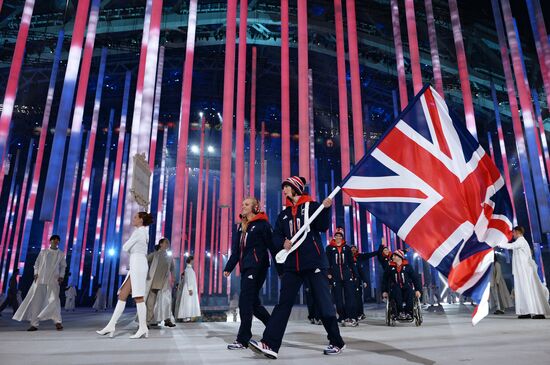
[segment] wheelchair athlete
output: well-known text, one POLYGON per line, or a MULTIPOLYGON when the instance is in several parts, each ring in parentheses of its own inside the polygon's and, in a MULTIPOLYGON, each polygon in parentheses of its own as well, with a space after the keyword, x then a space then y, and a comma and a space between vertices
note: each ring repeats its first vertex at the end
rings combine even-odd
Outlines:
POLYGON ((395 302, 399 320, 412 320, 413 302, 413 295, 420 299, 422 287, 420 279, 412 267, 404 257, 404 252, 401 250, 396 250, 391 257, 392 260, 384 273, 382 284, 382 291, 383 298, 388 298, 388 293, 391 300, 395 302), (402 307, 405 303, 405 308, 402 307))

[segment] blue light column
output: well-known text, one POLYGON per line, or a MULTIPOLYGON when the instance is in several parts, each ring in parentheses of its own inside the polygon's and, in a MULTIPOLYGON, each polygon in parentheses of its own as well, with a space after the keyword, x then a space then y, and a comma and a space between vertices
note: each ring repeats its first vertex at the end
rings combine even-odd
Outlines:
POLYGON ((34 169, 30 195, 23 229, 22 245, 19 260, 22 271, 23 272, 25 264, 34 214, 37 191, 40 180, 40 175, 44 153, 44 149, 48 128, 50 113, 54 95, 55 87, 60 60, 64 36, 63 30, 61 30, 58 36, 50 78, 46 103, 44 110, 41 133, 38 146, 38 151, 34 169))
POLYGON ((56 122, 56 126, 46 180, 44 195, 47 199, 43 199, 40 217, 41 221, 53 221, 56 200, 51 197, 56 197, 61 173, 68 126, 73 103, 76 83, 80 66, 80 62, 82 53, 82 46, 88 15, 90 0, 83 0, 78 3, 72 37, 71 46, 69 53, 63 87, 56 122))
MULTIPOLYGON (((104 225, 108 225, 108 223, 103 217, 105 203, 109 194, 105 194, 107 189, 112 186, 112 177, 109 160, 109 155, 110 157, 112 135, 114 120, 114 109, 111 109, 108 130, 107 138, 105 146, 105 151, 101 189, 99 199, 99 207, 97 212, 98 218, 95 229, 93 258, 92 263, 92 275, 95 276, 95 271, 97 252, 101 238, 101 234, 104 225)), ((80 267, 84 267, 84 262, 82 262, 80 267)))

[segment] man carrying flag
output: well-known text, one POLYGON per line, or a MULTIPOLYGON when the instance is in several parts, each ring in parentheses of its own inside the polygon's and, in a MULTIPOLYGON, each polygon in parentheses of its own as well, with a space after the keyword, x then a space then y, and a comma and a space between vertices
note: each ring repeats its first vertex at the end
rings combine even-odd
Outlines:
MULTIPOLYGON (((449 286, 451 290, 472 298, 478 304, 471 319, 474 325, 488 314, 489 287, 495 246, 508 242, 512 235, 512 212, 510 200, 503 179, 494 163, 475 139, 468 132, 463 124, 452 119, 444 100, 427 84, 401 114, 388 130, 328 197, 333 198, 340 188, 395 232, 429 263, 447 277, 449 286)), ((277 263, 282 263, 301 245, 299 241, 276 255, 277 263)), ((321 207, 304 223, 304 227, 291 240, 293 244, 320 213, 321 207)))
MULTIPOLYGON (((279 215, 273 231, 273 244, 288 253, 294 244, 294 249, 284 264, 280 290, 279 302, 274 309, 260 341, 250 340, 249 347, 252 351, 272 359, 278 359, 278 354, 296 296, 304 281, 308 282, 323 325, 327 333, 329 344, 323 352, 326 355, 339 355, 345 348, 345 344, 340 334, 335 310, 330 292, 327 272, 328 264, 326 255, 321 241, 320 232, 326 231, 330 224, 330 211, 323 208, 304 192, 306 181, 304 177, 292 176, 283 181, 282 186, 283 192, 286 198, 286 207, 279 215), (290 240, 294 235, 303 237, 297 244, 290 240), (318 214, 322 211, 322 215, 316 221, 314 211, 318 214)), ((324 208, 330 207, 333 200, 329 197, 321 203, 324 208)))
POLYGON ((504 181, 493 161, 461 123, 452 119, 443 100, 431 87, 425 86, 373 148, 358 163, 340 185, 343 190, 395 232, 428 262, 447 277, 451 289, 470 297, 479 304, 471 318, 474 325, 488 314, 489 281, 494 254, 493 247, 498 244, 507 242, 511 236, 511 205, 504 181))

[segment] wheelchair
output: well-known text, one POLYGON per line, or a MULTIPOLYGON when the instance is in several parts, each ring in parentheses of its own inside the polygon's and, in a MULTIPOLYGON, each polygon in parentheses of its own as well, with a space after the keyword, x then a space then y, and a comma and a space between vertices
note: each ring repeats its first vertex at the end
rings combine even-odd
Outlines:
POLYGON ((422 312, 420 301, 415 295, 413 301, 413 308, 410 319, 404 319, 399 317, 396 302, 391 298, 386 298, 386 306, 385 317, 386 325, 389 326, 394 327, 397 322, 401 322, 410 323, 414 322, 417 327, 421 325, 423 321, 422 312))

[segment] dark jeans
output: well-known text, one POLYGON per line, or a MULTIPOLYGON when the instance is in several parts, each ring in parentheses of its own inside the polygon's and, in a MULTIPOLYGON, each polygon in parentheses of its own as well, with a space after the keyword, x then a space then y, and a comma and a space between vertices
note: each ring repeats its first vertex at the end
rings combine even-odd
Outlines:
POLYGON ((400 288, 397 284, 391 288, 390 297, 395 301, 397 310, 400 313, 404 311, 407 313, 412 313, 413 307, 413 291, 410 287, 406 286, 400 288), (403 311, 403 302, 406 305, 403 311))
POLYGON ((261 303, 259 296, 260 291, 264 284, 266 278, 268 267, 265 267, 260 269, 249 269, 244 272, 241 272, 241 290, 239 298, 239 309, 241 322, 237 338, 238 342, 246 346, 247 346, 252 336, 251 329, 253 317, 254 316, 260 320, 266 326, 270 317, 269 313, 261 303))
POLYGON ((358 279, 355 283, 355 297, 356 301, 355 303, 356 317, 361 317, 359 316, 364 315, 364 310, 363 289, 363 283, 359 280, 358 279))
POLYGON ((16 294, 8 294, 7 298, 6 299, 0 307, 0 312, 2 312, 9 304, 12 308, 14 313, 16 312, 19 306, 19 303, 18 303, 16 294))
POLYGON ((307 278, 304 281, 304 289, 307 307, 308 309, 308 319, 310 320, 314 319, 316 320, 320 319, 315 303, 315 301, 312 293, 311 284, 307 278))
POLYGON ((281 345, 291 311, 297 294, 305 279, 310 281, 314 301, 328 336, 329 343, 340 348, 344 346, 344 342, 340 335, 339 329, 327 279, 327 275, 326 270, 318 270, 290 271, 284 273, 281 279, 281 283, 279 299, 279 303, 275 306, 268 324, 263 334, 262 340, 277 353, 281 345))
POLYGON ((355 318, 355 304, 356 300, 355 295, 355 283, 349 279, 345 281, 335 281, 333 285, 333 295, 336 306, 339 321, 355 318))

